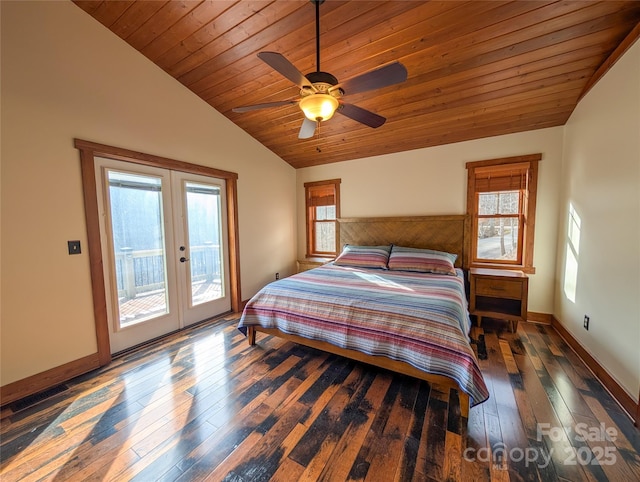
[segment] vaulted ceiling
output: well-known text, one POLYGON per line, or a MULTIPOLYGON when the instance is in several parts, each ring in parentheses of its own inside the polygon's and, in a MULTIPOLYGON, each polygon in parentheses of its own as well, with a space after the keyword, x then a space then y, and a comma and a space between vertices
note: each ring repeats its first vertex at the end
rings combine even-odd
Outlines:
POLYGON ((119 1, 73 0, 76 4, 292 166, 299 168, 565 124, 582 96, 640 34, 640 1, 432 1, 326 1, 320 5, 320 70, 333 74, 341 82, 397 60, 406 66, 408 77, 404 83, 346 96, 342 99, 386 118, 386 123, 375 130, 339 113, 321 125, 312 139, 297 139, 304 116, 297 103, 242 113, 231 111, 235 107, 297 98, 301 90, 256 56, 261 50, 282 53, 303 75, 316 71, 316 41, 315 6, 309 0, 119 1))

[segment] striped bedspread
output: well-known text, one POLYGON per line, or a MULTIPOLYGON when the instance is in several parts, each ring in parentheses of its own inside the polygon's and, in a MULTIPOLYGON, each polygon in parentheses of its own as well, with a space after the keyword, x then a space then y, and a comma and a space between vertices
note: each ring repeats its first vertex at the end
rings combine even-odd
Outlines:
POLYGON ((245 333, 248 325, 257 325, 267 328, 276 328, 283 332, 326 342, 345 348, 406 362, 423 371, 452 378, 469 395, 471 407, 488 399, 488 392, 468 338, 470 326, 462 272, 458 269, 458 276, 417 273, 376 269, 345 267, 329 264, 268 284, 248 302, 239 323, 239 329, 245 333))

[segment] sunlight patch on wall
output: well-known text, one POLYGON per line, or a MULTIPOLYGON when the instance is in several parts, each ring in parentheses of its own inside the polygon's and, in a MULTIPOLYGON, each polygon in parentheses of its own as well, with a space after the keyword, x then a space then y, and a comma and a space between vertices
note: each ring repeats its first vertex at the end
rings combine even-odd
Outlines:
POLYGON ((579 247, 580 238, 581 220, 572 203, 569 203, 569 212, 566 255, 564 279, 564 291, 565 295, 571 302, 575 303, 578 269, 579 247))

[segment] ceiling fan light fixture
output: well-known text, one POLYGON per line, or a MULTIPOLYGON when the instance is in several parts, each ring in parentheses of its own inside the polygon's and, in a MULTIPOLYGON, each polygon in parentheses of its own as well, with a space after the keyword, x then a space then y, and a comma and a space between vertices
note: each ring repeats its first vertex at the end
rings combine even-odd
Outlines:
POLYGON ((386 122, 385 118, 368 110, 340 101, 347 91, 358 93, 393 85, 407 80, 407 69, 399 62, 395 62, 352 78, 340 84, 336 77, 329 73, 320 70, 320 46, 319 5, 326 0, 310 0, 316 6, 316 71, 304 75, 280 53, 268 51, 259 52, 257 57, 300 88, 300 96, 296 99, 243 106, 234 108, 232 112, 245 112, 270 107, 277 107, 290 104, 298 104, 305 117, 298 135, 299 140, 312 137, 320 122, 330 120, 339 108, 341 115, 373 128, 381 127, 386 122))
POLYGON ((300 100, 299 105, 307 119, 318 122, 329 120, 333 115, 339 106, 338 100, 333 95, 322 93, 315 93, 304 97, 300 100))

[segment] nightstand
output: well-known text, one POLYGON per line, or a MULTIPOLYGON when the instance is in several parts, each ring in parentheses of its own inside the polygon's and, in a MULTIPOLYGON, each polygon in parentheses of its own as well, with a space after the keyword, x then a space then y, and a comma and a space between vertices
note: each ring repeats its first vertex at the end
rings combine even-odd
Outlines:
POLYGON ((505 320, 511 323, 512 332, 516 332, 519 321, 526 321, 528 300, 528 276, 520 271, 492 269, 471 268, 469 272, 470 292, 470 314, 477 315, 478 326, 481 326, 482 316, 505 320))
POLYGON ((333 260, 333 258, 310 257, 297 261, 297 272, 299 273, 311 269, 321 266, 333 260))

